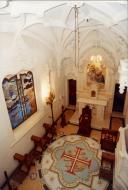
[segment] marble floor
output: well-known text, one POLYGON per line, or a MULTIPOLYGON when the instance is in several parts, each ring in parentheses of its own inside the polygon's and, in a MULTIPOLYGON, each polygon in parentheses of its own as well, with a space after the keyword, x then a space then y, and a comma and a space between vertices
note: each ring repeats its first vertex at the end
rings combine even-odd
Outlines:
MULTIPOLYGON (((40 166, 38 168, 39 163, 36 164, 36 165, 32 167, 29 173, 29 174, 22 184, 18 186, 18 190, 47 190, 47 188, 43 187, 42 184, 42 180, 40 176, 42 174, 39 172, 40 166)), ((72 110, 67 110, 65 113, 67 125, 63 128, 62 128, 60 124, 60 119, 57 123, 57 137, 64 135, 77 134, 78 128, 78 126, 68 123, 68 122, 74 113, 74 111, 72 110)), ((97 140, 95 141, 100 142, 101 132, 102 131, 96 130, 92 130, 91 133, 91 138, 97 140)), ((121 121, 117 119, 114 119, 112 122, 112 129, 117 130, 118 130, 121 125, 122 125, 121 121)))

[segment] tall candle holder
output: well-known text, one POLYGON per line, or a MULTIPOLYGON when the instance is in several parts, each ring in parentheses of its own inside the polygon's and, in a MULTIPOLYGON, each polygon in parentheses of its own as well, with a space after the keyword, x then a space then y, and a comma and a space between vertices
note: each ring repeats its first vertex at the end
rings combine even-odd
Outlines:
POLYGON ((53 102, 55 98, 55 94, 53 90, 50 90, 49 95, 46 100, 46 102, 49 106, 50 104, 52 116, 52 125, 54 125, 54 120, 53 107, 53 102))

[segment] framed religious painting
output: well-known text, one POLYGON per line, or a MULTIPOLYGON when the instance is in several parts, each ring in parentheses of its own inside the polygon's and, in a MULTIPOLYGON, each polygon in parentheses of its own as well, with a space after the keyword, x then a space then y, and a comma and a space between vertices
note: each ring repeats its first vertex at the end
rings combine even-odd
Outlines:
POLYGON ((25 117, 27 118, 37 111, 37 107, 36 102, 35 93, 34 86, 33 75, 31 71, 26 72, 28 73, 20 74, 20 80, 22 85, 23 91, 24 102, 23 102, 25 109, 25 117))
POLYGON ((13 130, 15 128, 24 121, 24 117, 25 115, 23 106, 21 97, 19 95, 19 89, 17 81, 18 81, 16 74, 15 76, 14 76, 10 78, 4 78, 2 85, 4 94, 7 107, 9 116, 13 130))
POLYGON ((99 87, 104 88, 105 84, 106 68, 105 66, 101 64, 97 66, 97 64, 93 63, 89 63, 87 66, 87 84, 89 85, 93 84, 97 84, 99 87))
POLYGON ((37 111, 36 101, 34 87, 33 75, 31 71, 28 71, 21 74, 10 76, 9 75, 3 79, 2 85, 6 103, 12 127, 14 129, 18 126, 29 117, 34 113, 37 111))

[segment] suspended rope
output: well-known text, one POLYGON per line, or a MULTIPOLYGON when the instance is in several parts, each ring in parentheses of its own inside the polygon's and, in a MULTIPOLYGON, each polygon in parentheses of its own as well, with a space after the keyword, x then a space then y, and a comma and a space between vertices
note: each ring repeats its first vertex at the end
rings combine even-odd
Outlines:
POLYGON ((79 44, 80 40, 79 37, 80 39, 79 34, 79 25, 78 21, 79 23, 78 19, 78 15, 79 13, 78 8, 75 4, 74 10, 75 14, 75 31, 74 29, 75 35, 75 48, 74 52, 75 56, 75 66, 78 67, 79 67, 79 44))

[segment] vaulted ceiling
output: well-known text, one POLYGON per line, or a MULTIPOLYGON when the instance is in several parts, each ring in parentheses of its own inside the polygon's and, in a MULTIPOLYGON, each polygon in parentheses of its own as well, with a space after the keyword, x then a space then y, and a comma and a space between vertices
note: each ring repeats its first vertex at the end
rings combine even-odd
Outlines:
POLYGON ((113 69, 117 69, 118 64, 120 59, 128 58, 128 6, 127 1, 60 1, 19 1, 15 1, 11 0, 7 5, 6 1, 1 5, 0 14, 0 32, 12 32, 19 33, 25 38, 31 38, 37 41, 46 47, 46 48, 53 57, 57 55, 62 58, 60 60, 68 59, 72 62, 74 62, 74 48, 75 40, 74 42, 75 32, 75 4, 78 11, 77 17, 79 33, 78 37, 79 43, 79 64, 81 65, 89 60, 90 56, 93 54, 101 54, 103 57, 105 63, 109 65, 113 69))

